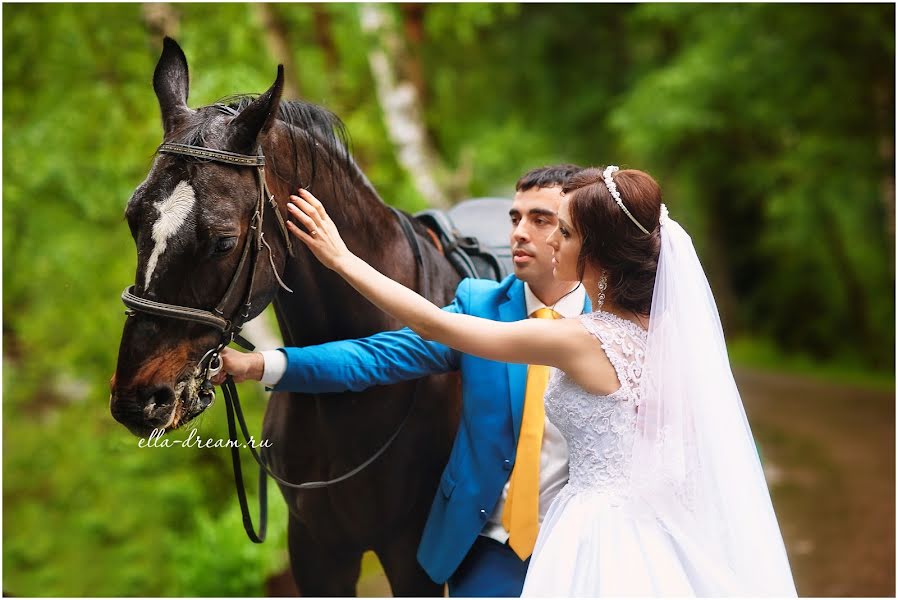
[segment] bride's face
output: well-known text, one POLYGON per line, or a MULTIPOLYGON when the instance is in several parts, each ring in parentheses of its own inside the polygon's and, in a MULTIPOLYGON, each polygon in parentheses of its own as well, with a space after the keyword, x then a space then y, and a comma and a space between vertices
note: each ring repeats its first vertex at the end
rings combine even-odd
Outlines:
POLYGON ((548 236, 547 243, 554 251, 552 260, 555 278, 564 281, 578 281, 577 265, 581 247, 580 236, 572 229, 569 208, 569 198, 563 197, 560 204, 558 215, 558 227, 548 236))

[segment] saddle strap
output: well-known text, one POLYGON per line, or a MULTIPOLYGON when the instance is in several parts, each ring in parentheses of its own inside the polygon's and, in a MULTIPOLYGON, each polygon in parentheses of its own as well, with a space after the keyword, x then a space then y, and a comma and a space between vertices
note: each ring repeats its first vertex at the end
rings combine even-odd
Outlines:
POLYGON ((423 257, 418 239, 413 227, 407 215, 394 207, 389 206, 390 210, 395 214, 406 237, 411 247, 420 276, 420 294, 426 297, 429 287, 429 275, 424 266, 423 257))

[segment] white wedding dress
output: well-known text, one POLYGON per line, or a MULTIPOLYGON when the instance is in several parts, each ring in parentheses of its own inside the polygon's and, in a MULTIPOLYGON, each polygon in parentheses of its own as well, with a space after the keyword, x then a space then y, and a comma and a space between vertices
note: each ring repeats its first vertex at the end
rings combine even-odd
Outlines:
POLYGON ((545 395, 546 414, 564 436, 569 448, 569 481, 553 502, 541 526, 524 585, 522 596, 598 597, 603 596, 717 596, 740 595, 733 574, 702 545, 694 532, 683 532, 662 523, 648 507, 630 492, 632 450, 640 401, 640 383, 645 359, 647 332, 634 323, 601 310, 579 317, 585 328, 599 340, 617 374, 621 388, 606 397, 587 393, 561 370, 554 372, 545 395))

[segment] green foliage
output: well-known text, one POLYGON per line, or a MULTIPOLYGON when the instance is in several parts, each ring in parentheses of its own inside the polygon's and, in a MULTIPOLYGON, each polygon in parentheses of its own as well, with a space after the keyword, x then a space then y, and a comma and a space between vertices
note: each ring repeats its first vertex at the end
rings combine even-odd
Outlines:
MULTIPOLYGON (((265 577, 286 567, 285 538, 286 508, 272 487, 270 539, 264 546, 252 545, 245 537, 234 493, 228 449, 138 448, 138 440, 108 418, 108 403, 94 396, 73 401, 44 388, 24 407, 8 407, 4 427, 4 552, 5 590, 25 596, 149 596, 262 595, 265 577), (14 427, 9 416, 15 415, 14 427)), ((203 440, 226 438, 226 425, 217 405, 193 426, 203 440)), ((248 421, 260 424, 262 400, 258 393, 243 392, 248 421)), ((244 455, 244 467, 251 489, 255 480, 252 460, 244 455)), ((170 435, 171 439, 186 440, 189 430, 170 435)), ((14 371, 4 382, 8 391, 18 374, 14 371)))
POLYGON ((874 24, 894 19, 894 7, 882 5, 864 7, 795 5, 774 7, 768 5, 702 6, 645 5, 633 11, 630 22, 637 37, 658 35, 650 30, 661 27, 669 41, 669 52, 648 59, 658 65, 626 94, 611 115, 611 125, 621 138, 626 155, 658 166, 655 174, 677 192, 689 191, 688 204, 679 211, 682 194, 668 195, 670 207, 686 222, 700 217, 698 233, 712 253, 711 274, 740 298, 728 316, 736 331, 751 330, 774 338, 788 351, 804 351, 819 358, 863 356, 869 366, 887 370, 894 361, 894 262, 890 257, 895 239, 883 190, 894 167, 893 160, 881 155, 883 145, 894 145, 894 97, 884 98, 877 90, 894 88, 894 38, 874 24))
MULTIPOLYGON (((244 531, 242 517, 238 504, 232 499, 220 515, 197 511, 194 532, 187 540, 176 527, 167 531, 168 544, 173 550, 170 560, 175 566, 172 594, 180 597, 211 596, 242 597, 263 595, 266 575, 283 571, 288 561, 286 537, 287 508, 274 484, 269 483, 269 534, 263 545, 249 543, 244 531), (218 549, 229 549, 225 553, 218 549)), ((252 495, 248 498, 253 514, 253 522, 258 530, 257 501, 252 495)), ((255 465, 251 465, 246 474, 256 473, 255 465)), ((255 477, 249 475, 247 485, 255 481, 255 477)), ((227 496, 233 496, 230 489, 227 496)))
MULTIPOLYGON (((547 163, 618 164, 645 169, 660 181, 672 213, 693 235, 720 304, 736 361, 807 371, 823 360, 826 372, 853 378, 858 371, 877 371, 876 381, 893 380, 894 330, 894 192, 894 5, 504 4, 421 4, 419 42, 409 44, 410 55, 420 62, 425 125, 444 163, 457 172, 454 196, 509 195, 520 173, 547 163)), ((285 567, 284 506, 272 485, 270 541, 258 547, 244 539, 225 450, 143 449, 109 416, 107 396, 124 316, 118 294, 134 278, 135 254, 122 214, 128 197, 146 174, 162 134, 151 81, 161 42, 148 28, 142 4, 10 4, 3 18, 3 156, 4 542, 5 592, 21 595, 260 595, 266 575, 285 567)), ((369 65, 369 48, 356 4, 273 4, 269 9, 288 34, 294 77, 303 99, 330 107, 347 125, 356 159, 386 201, 412 211, 426 206, 389 143, 369 65)), ((261 92, 273 82, 275 66, 258 6, 251 4, 171 4, 191 70, 190 106, 199 106, 236 92, 261 92)), ((217 405, 195 425, 203 437, 225 438, 222 407, 217 405)), ((260 424, 264 398, 244 385, 249 422, 260 424)), ((411 18, 398 7, 389 7, 398 20, 411 18)))

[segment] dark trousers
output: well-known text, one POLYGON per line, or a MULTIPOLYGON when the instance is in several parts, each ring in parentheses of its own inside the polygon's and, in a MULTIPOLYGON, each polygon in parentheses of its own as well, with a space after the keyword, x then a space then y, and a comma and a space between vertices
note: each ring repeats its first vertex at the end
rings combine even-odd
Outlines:
POLYGON ((449 597, 520 597, 529 561, 522 561, 509 546, 488 537, 479 535, 477 539, 459 567, 448 580, 449 597))

